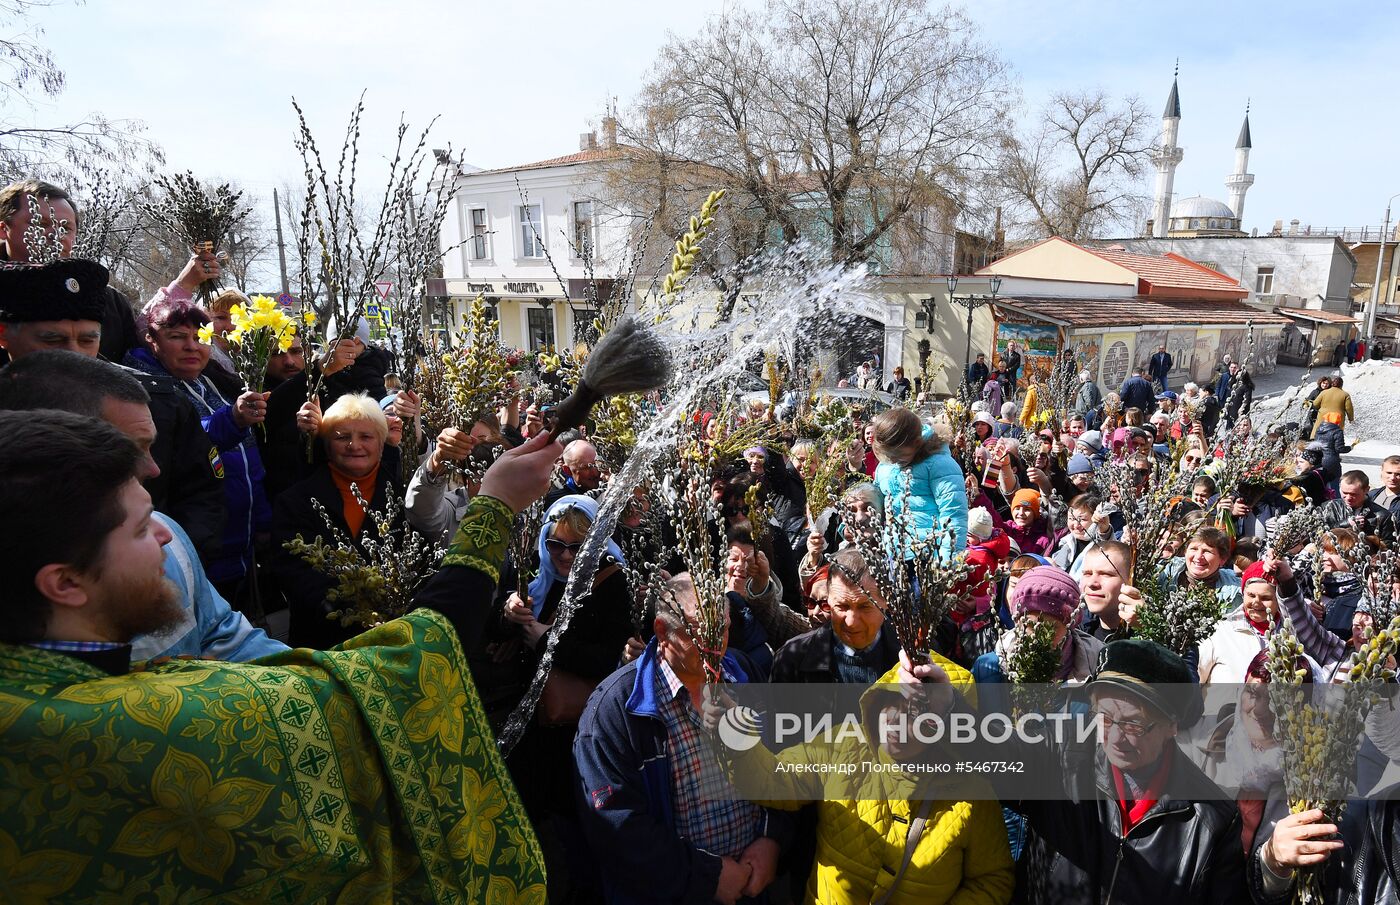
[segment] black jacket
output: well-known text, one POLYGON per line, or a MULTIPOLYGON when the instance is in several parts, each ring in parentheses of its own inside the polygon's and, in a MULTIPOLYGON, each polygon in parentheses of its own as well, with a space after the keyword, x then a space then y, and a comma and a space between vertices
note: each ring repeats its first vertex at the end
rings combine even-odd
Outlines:
MULTIPOLYGON (((1365 799, 1351 800, 1338 826, 1344 846, 1325 862, 1321 878, 1323 901, 1329 905, 1397 905, 1400 901, 1400 892, 1397 888, 1397 858, 1396 841, 1400 828, 1400 790, 1391 787, 1365 799)), ((1257 905, 1288 905, 1294 901, 1295 886, 1289 885, 1278 896, 1268 896, 1263 885, 1263 867, 1258 851, 1270 836, 1261 832, 1257 837, 1247 867, 1250 898, 1257 905)))
POLYGON ((101 323, 100 355, 109 361, 120 362, 129 350, 141 344, 142 340, 137 331, 133 307, 128 299, 120 292, 109 286, 101 323))
MULTIPOLYGON (((790 639, 775 654, 770 679, 772 683, 826 684, 840 682, 832 656, 834 632, 829 623, 818 628, 790 639)), ((899 642, 891 626, 887 622, 881 626, 878 641, 882 673, 898 663, 899 642)))
POLYGON ((1010 804, 1028 820, 1027 844, 1017 865, 1016 902, 1061 905, 1116 903, 1238 903, 1246 899, 1245 856, 1241 843, 1241 818, 1237 807, 1183 754, 1175 751, 1162 797, 1124 837, 1114 783, 1106 757, 1092 740, 1087 744, 1013 744, 1016 759, 1025 760, 1025 774, 1061 783, 1059 800, 1026 800, 1010 804))
MULTIPOLYGON (((333 586, 331 579, 285 548, 285 543, 300 535, 308 543, 318 536, 332 542, 326 521, 315 509, 312 500, 320 501, 334 527, 347 536, 350 532, 343 514, 343 503, 328 466, 322 465, 310 477, 288 489, 275 501, 271 530, 273 547, 269 564, 289 604, 290 622, 288 642, 293 647, 327 649, 363 631, 363 626, 344 627, 326 617, 336 606, 327 603, 326 596, 333 586)), ((384 511, 391 495, 398 497, 402 494, 397 481, 399 460, 397 455, 387 455, 380 464, 373 498, 369 500, 371 513, 366 515, 359 536, 352 541, 359 547, 365 536, 379 536, 372 513, 384 511)), ((396 532, 404 530, 402 509, 393 527, 396 532)))
POLYGON ((170 378, 153 375, 122 366, 124 370, 140 382, 150 397, 149 407, 157 432, 151 453, 161 473, 144 483, 155 508, 173 518, 188 534, 205 562, 222 551, 227 508, 222 469, 215 446, 203 429, 198 412, 170 378))
MULTIPOLYGON (((269 499, 275 500, 283 491, 311 475, 319 464, 325 462, 324 451, 319 442, 312 445, 312 461, 308 461, 306 442, 296 423, 296 414, 307 399, 309 377, 314 369, 309 369, 271 388, 264 432, 254 432, 259 440, 259 450, 266 474, 264 485, 269 499)), ((323 412, 341 396, 349 393, 364 392, 377 401, 388 395, 384 383, 387 354, 370 346, 352 366, 325 377, 319 395, 323 412)))
POLYGON ((1343 527, 1354 530, 1353 519, 1359 519, 1364 522, 1366 534, 1378 536, 1389 545, 1395 537, 1395 527, 1389 511, 1368 498, 1358 510, 1352 510, 1345 499, 1339 498, 1328 501, 1322 505, 1320 514, 1328 528, 1343 527))
POLYGON ((1119 392, 1120 398, 1125 409, 1135 407, 1139 409, 1146 415, 1151 413, 1155 406, 1155 391, 1149 381, 1135 374, 1127 378, 1121 386, 1119 392))
POLYGON ((1164 352, 1155 352, 1149 362, 1149 375, 1156 381, 1160 383, 1165 387, 1166 381, 1174 363, 1171 354, 1164 352))

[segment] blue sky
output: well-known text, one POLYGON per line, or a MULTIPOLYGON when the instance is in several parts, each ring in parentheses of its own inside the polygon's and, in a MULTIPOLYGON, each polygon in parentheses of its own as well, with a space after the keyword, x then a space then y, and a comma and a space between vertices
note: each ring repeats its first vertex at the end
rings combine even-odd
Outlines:
MULTIPOLYGON (((400 111, 416 126, 441 113, 432 144, 462 149, 469 163, 500 166, 570 153, 613 95, 627 104, 668 31, 691 34, 720 3, 661 4, 651 0, 512 3, 433 0, 238 0, 225 6, 167 0, 91 0, 38 11, 37 20, 69 82, 65 96, 39 111, 44 119, 70 118, 90 110, 142 119, 167 151, 171 168, 192 168, 200 176, 236 179, 258 194, 299 177, 290 96, 300 99, 324 148, 335 147, 354 99, 367 88, 366 151, 383 153, 400 111)), ((1332 7, 1314 2, 1172 3, 982 0, 967 12, 1015 69, 1027 106, 1056 90, 1101 86, 1117 94, 1139 94, 1155 116, 1164 104, 1175 58, 1180 57, 1183 161, 1176 178, 1177 197, 1200 194, 1222 199, 1246 98, 1252 99, 1254 186, 1247 197, 1246 226, 1267 230, 1277 218, 1328 226, 1380 224, 1387 196, 1400 191, 1400 130, 1391 99, 1399 70, 1392 43, 1400 31, 1400 6, 1332 7)))

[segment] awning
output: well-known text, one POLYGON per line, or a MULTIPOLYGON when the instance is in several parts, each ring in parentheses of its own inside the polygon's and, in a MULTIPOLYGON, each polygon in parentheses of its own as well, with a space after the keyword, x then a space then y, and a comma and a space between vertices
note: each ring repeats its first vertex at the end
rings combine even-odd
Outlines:
POLYGON ((1291 319, 1302 320, 1317 324, 1346 325, 1352 325, 1360 323, 1359 319, 1338 313, 1312 309, 1303 309, 1279 306, 1274 309, 1280 314, 1291 319))

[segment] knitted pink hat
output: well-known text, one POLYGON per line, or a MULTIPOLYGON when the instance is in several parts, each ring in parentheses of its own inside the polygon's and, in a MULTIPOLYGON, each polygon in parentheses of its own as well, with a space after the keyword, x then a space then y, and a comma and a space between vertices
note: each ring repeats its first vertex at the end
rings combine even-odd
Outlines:
POLYGON ((1013 613, 1018 616, 1027 612, 1039 612, 1068 623, 1080 600, 1079 584, 1065 571, 1055 566, 1036 566, 1023 575, 1016 584, 1011 602, 1013 613))

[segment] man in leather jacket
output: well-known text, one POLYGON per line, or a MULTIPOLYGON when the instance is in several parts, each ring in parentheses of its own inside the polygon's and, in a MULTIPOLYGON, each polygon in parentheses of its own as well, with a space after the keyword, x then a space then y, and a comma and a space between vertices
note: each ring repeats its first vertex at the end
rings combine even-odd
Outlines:
MULTIPOLYGON (((1028 840, 1019 861, 1015 902, 1054 905, 1154 902, 1234 904, 1245 900, 1245 865, 1239 809, 1177 747, 1174 736, 1200 718, 1201 699, 1184 659, 1149 640, 1128 639, 1106 644, 1094 674, 1084 688, 1088 704, 1103 722, 1103 743, 1052 740, 1036 744, 1014 739, 1003 745, 1008 759, 1024 761, 1024 776, 1057 778, 1062 794, 1055 799, 1004 802, 1028 820, 1028 840)), ((903 654, 900 682, 924 681, 946 686, 947 675, 935 665, 913 667, 903 654)), ((930 688, 930 700, 937 710, 940 691, 930 688)), ((947 706, 965 708, 961 702, 946 702, 947 706)))

